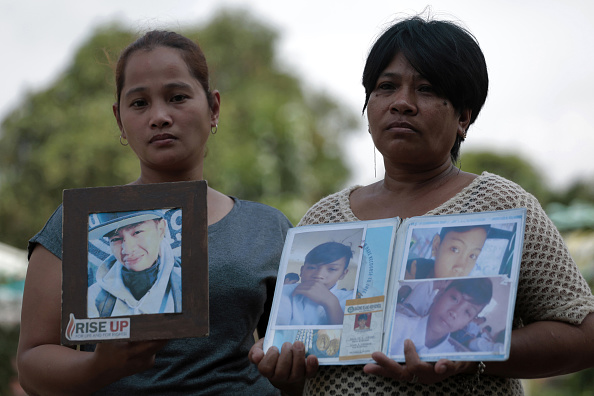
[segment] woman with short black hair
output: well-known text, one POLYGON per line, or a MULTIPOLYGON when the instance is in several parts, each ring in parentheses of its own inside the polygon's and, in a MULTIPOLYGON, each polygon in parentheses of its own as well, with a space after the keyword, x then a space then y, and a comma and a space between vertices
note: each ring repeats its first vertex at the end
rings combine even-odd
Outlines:
POLYGON ((280 351, 273 347, 263 354, 261 342, 250 350, 251 359, 271 382, 290 394, 300 394, 305 379, 304 394, 377 395, 399 394, 414 395, 491 395, 495 394, 522 395, 523 391, 519 378, 539 378, 569 373, 594 366, 594 298, 588 285, 580 273, 559 233, 536 199, 515 183, 488 172, 478 175, 465 172, 456 166, 460 145, 466 138, 469 127, 476 119, 487 97, 488 78, 485 60, 477 41, 468 31, 452 22, 426 19, 417 16, 397 22, 382 34, 370 51, 363 75, 369 132, 377 149, 383 157, 386 172, 384 179, 366 186, 353 186, 322 199, 308 211, 298 225, 303 225, 389 218, 478 212, 527 207, 527 221, 509 360, 504 362, 455 362, 443 359, 435 363, 421 361, 412 342, 408 341, 404 344, 405 364, 397 363, 378 351, 372 355, 375 362, 363 366, 319 366, 315 355, 305 358, 303 343, 285 344, 280 351))

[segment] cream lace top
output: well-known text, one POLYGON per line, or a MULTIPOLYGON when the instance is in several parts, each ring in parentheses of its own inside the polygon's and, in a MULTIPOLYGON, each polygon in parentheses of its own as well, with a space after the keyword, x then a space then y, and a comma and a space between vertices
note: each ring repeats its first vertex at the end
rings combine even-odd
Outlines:
MULTIPOLYGON (((527 219, 524 245, 514 317, 514 329, 539 320, 555 320, 575 324, 581 323, 585 316, 594 311, 594 296, 570 255, 566 246, 557 229, 541 207, 536 198, 514 183, 499 176, 485 172, 462 191, 446 202, 425 214, 435 215, 500 210, 527 207, 527 219)), ((388 395, 395 394, 418 395, 460 395, 466 393, 480 395, 523 395, 522 385, 518 379, 482 376, 477 384, 473 376, 465 375, 454 376, 434 385, 413 384, 369 375, 362 372, 362 366, 321 366, 316 376, 306 382, 304 395, 388 395), (474 386, 474 392, 468 392, 474 386)), ((352 212, 349 199, 351 192, 361 186, 353 186, 324 198, 309 209, 298 225, 345 222, 359 220, 352 212)))

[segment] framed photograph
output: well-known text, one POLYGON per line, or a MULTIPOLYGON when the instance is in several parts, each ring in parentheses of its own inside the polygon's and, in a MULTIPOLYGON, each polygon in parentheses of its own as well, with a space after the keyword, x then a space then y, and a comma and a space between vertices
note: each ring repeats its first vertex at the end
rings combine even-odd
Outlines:
POLYGON ((206 181, 183 182, 75 189, 65 190, 63 196, 63 238, 61 342, 65 345, 114 341, 134 341, 208 336, 208 248, 206 190, 206 181))

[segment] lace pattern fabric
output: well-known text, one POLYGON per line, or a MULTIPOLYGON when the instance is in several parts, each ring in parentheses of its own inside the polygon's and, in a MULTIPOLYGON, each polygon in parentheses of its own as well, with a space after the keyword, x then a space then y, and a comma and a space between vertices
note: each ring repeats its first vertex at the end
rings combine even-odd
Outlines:
MULTIPOLYGON (((570 255, 561 235, 535 198, 516 184, 499 176, 485 172, 462 191, 425 215, 436 215, 501 210, 523 207, 527 207, 527 219, 524 245, 514 317, 514 329, 539 320, 555 320, 579 325, 586 315, 594 311, 594 298, 588 285, 570 255)), ((464 394, 474 387, 474 395, 524 395, 519 379, 482 376, 479 383, 473 383, 473 376, 463 375, 453 376, 439 383, 430 385, 416 384, 367 375, 362 370, 362 366, 321 366, 317 376, 306 381, 304 395, 389 395, 393 394, 422 395, 464 394)), ((325 223, 335 223, 359 220, 351 210, 349 199, 351 192, 361 186, 353 186, 324 198, 310 209, 297 226, 325 223)))

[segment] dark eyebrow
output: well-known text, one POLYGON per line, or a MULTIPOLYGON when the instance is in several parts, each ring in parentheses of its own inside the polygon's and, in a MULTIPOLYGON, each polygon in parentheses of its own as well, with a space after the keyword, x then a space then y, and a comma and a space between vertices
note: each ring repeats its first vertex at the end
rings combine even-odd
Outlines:
POLYGON ((146 221, 141 221, 143 222, 135 223, 119 228, 119 229, 115 231, 124 230, 128 231, 130 230, 134 230, 140 226, 146 223, 146 221))
POLYGON ((378 79, 385 78, 392 79, 400 77, 400 74, 396 73, 388 72, 383 72, 379 75, 378 79))
POLYGON ((461 238, 457 237, 451 237, 451 240, 457 241, 465 245, 465 246, 467 245, 465 241, 461 238))
POLYGON ((475 302, 475 299, 471 296, 467 294, 463 293, 460 294, 462 294, 462 298, 467 302, 468 302, 474 307, 478 310, 477 314, 480 313, 485 306, 489 304, 488 303, 483 305, 484 304, 479 304, 475 302))
MULTIPOLYGON (((190 89, 191 87, 189 84, 181 82, 173 82, 171 83, 165 84, 164 88, 169 89, 190 89)), ((124 97, 126 97, 130 95, 142 92, 146 92, 147 88, 143 86, 138 86, 140 87, 135 87, 125 92, 124 97)))
POLYGON ((129 90, 124 93, 123 97, 127 97, 127 96, 141 92, 147 91, 145 87, 136 87, 129 90))

